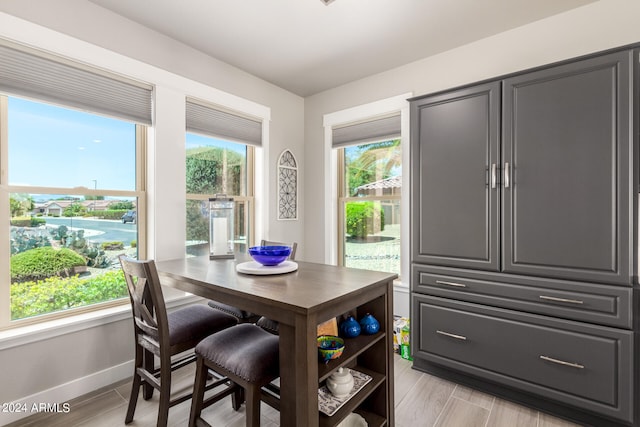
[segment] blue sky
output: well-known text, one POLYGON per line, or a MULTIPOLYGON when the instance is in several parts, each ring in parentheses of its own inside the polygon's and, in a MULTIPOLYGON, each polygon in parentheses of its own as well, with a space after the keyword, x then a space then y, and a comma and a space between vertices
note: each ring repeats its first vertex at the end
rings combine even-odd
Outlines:
MULTIPOLYGON (((81 187, 114 190, 135 190, 135 124, 124 121, 9 96, 8 136, 9 140, 9 185, 70 188, 81 187)), ((246 145, 194 134, 186 133, 186 147, 190 148, 213 145, 246 154, 246 145)))
POLYGON ((102 188, 114 190, 135 190, 135 125, 131 123, 77 111, 29 101, 17 98, 9 98, 8 134, 9 138, 9 184, 54 187, 73 187, 102 188))

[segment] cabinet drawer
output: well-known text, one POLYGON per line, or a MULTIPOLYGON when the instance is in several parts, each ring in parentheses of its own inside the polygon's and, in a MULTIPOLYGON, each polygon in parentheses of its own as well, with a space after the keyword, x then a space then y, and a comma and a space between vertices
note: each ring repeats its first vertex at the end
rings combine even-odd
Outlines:
POLYGON ((632 404, 631 354, 633 333, 629 331, 565 321, 432 297, 414 295, 414 313, 419 323, 413 334, 417 339, 414 349, 414 356, 455 368, 550 398, 605 415, 630 421, 632 404))
POLYGON ((472 302, 598 324, 632 329, 632 289, 627 287, 593 284, 550 279, 534 278, 512 275, 469 272, 439 269, 428 266, 413 265, 413 290, 416 292, 472 302))

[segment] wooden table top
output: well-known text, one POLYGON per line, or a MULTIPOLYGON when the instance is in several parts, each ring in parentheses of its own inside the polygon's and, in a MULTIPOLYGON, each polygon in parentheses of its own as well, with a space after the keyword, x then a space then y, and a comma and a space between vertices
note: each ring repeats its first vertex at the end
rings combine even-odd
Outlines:
POLYGON ((347 295, 353 296, 359 292, 366 292, 370 287, 387 283, 396 278, 396 274, 297 261, 298 271, 276 275, 251 275, 236 272, 236 264, 248 260, 240 253, 236 259, 210 260, 207 256, 186 258, 157 262, 157 268, 160 274, 178 281, 185 281, 189 283, 174 283, 168 285, 208 298, 233 299, 242 298, 269 303, 287 310, 306 314, 322 309, 325 305, 334 303, 347 295))

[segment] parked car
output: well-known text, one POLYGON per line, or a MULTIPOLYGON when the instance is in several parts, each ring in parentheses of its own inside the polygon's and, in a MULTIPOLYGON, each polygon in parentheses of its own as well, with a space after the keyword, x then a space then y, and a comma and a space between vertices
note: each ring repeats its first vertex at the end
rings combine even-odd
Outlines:
POLYGON ((125 223, 130 222, 135 223, 136 221, 136 211, 132 210, 130 210, 128 211, 122 215, 121 220, 122 218, 122 223, 125 223))

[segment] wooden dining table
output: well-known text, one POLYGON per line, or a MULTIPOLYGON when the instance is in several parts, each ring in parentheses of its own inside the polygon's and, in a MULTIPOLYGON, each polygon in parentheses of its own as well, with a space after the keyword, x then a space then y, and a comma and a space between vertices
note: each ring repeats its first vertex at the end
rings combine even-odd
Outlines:
POLYGON ((396 274, 297 261, 297 270, 286 274, 256 275, 236 272, 236 264, 248 261, 246 254, 238 254, 235 259, 210 260, 208 256, 159 261, 156 265, 163 285, 175 288, 199 296, 235 306, 244 310, 262 315, 279 322, 280 404, 281 426, 332 426, 337 424, 353 410, 365 418, 371 426, 394 426, 393 369, 393 284, 396 274), (323 322, 347 314, 363 317, 365 313, 374 313, 380 324, 380 331, 374 335, 345 340, 345 350, 341 358, 325 363, 319 361, 317 346, 317 326, 323 322), (322 382, 340 366, 355 368, 369 373, 375 379, 331 417, 320 413, 318 407, 318 389, 322 382))

